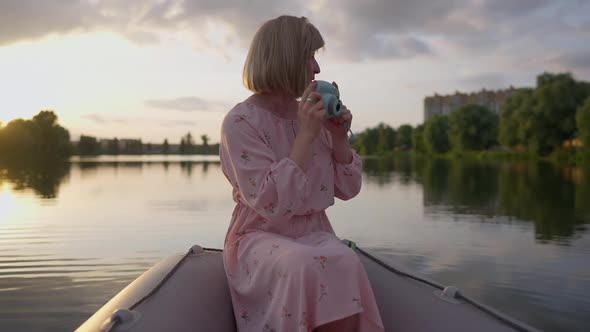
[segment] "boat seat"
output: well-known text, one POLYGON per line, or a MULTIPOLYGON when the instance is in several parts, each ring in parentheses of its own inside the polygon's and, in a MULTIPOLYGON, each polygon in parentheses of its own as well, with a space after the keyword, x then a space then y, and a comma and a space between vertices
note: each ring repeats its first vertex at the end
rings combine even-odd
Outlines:
MULTIPOLYGON (((172 256, 160 262, 147 271, 118 294, 83 324, 77 331, 98 331, 110 322, 110 318, 115 310, 122 309, 129 319, 115 325, 112 331, 140 331, 144 332, 161 331, 203 331, 232 332, 237 331, 229 289, 220 251, 207 251, 195 245, 188 254, 172 256)), ((391 272, 364 255, 359 255, 369 277, 386 331, 479 331, 483 332, 522 331, 538 331, 530 327, 516 329, 464 302, 454 303, 442 300, 435 294, 436 290, 427 285, 391 272)), ((402 267, 395 267, 399 270, 406 270, 402 267)))

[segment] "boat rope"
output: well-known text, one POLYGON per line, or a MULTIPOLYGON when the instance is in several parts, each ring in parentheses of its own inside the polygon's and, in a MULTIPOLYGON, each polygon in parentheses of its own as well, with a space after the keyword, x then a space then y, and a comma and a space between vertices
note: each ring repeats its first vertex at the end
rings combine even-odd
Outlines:
MULTIPOLYGON (((486 306, 465 296, 461 292, 457 292, 456 297, 470 304, 506 324, 520 332, 538 332, 538 330, 532 327, 527 326, 523 323, 514 320, 493 309, 486 306)), ((427 284, 440 290, 444 290, 445 286, 437 283, 406 272, 404 272, 391 266, 357 246, 353 241, 347 240, 343 241, 351 248, 358 251, 363 255, 389 271, 408 278, 427 284)))
POLYGON ((435 282, 425 279, 415 275, 410 274, 394 268, 376 257, 370 254, 364 250, 360 248, 353 242, 348 240, 344 240, 347 245, 355 250, 358 250, 360 253, 374 261, 376 263, 388 270, 402 276, 406 277, 422 282, 438 289, 443 290, 444 286, 435 282))
MULTIPOLYGON (((357 251, 374 262, 391 272, 429 285, 440 290, 444 290, 444 286, 440 284, 400 270, 391 266, 364 250, 358 247, 355 242, 347 240, 342 241, 352 249, 357 251)), ((536 332, 539 330, 526 326, 519 322, 515 321, 504 315, 486 306, 464 296, 461 292, 457 292, 456 297, 489 314, 493 317, 505 323, 519 331, 524 332, 536 332)), ((128 310, 132 310, 145 301, 159 290, 164 284, 176 271, 185 260, 190 255, 194 252, 192 246, 158 284, 149 292, 144 296, 130 306, 128 310)), ((123 321, 122 316, 116 313, 111 316, 110 325, 106 330, 103 326, 103 331, 110 332, 119 324, 123 321)), ((222 252, 222 249, 210 248, 201 248, 206 251, 222 252)))
POLYGON ((211 248, 209 248, 203 247, 203 250, 206 251, 221 252, 223 252, 223 249, 211 248))

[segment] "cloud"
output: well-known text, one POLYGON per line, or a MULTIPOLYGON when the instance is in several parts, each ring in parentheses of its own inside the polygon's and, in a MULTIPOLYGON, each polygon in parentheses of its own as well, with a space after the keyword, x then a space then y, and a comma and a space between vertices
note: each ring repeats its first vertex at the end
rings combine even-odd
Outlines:
POLYGON ((102 115, 98 114, 86 114, 81 117, 97 124, 120 124, 125 125, 133 123, 139 121, 137 120, 142 121, 141 119, 134 119, 123 117, 106 117, 102 115))
POLYGON ((173 127, 190 127, 198 125, 194 120, 178 119, 145 118, 141 117, 126 117, 106 116, 98 114, 86 114, 81 117, 99 125, 108 125, 119 124, 124 126, 141 124, 142 125, 157 125, 168 128, 173 127))
POLYGON ((457 81, 458 87, 468 89, 488 89, 486 90, 495 89, 499 89, 506 88, 506 75, 501 73, 482 73, 480 74, 471 75, 460 77, 457 81))
POLYGON ((165 109, 181 111, 187 112, 200 111, 222 111, 227 109, 227 105, 223 103, 219 102, 209 101, 203 99, 195 96, 189 97, 183 97, 172 99, 149 100, 145 102, 146 105, 153 108, 165 109))
POLYGON ((107 122, 108 122, 103 116, 96 114, 85 114, 87 115, 82 115, 82 118, 89 120, 92 122, 99 124, 103 124, 107 122))
POLYGON ((557 70, 564 71, 568 71, 574 73, 581 73, 590 76, 590 50, 584 50, 586 51, 577 52, 563 53, 549 58, 548 61, 557 70))
POLYGON ((551 45, 541 43, 547 35, 547 29, 551 29, 555 39, 567 39, 574 35, 588 36, 590 32, 590 19, 582 13, 590 11, 590 2, 567 0, 558 2, 546 0, 451 0, 441 1, 419 0, 375 0, 271 1, 253 0, 246 5, 240 0, 219 1, 215 0, 138 0, 134 1, 100 0, 9 0, 0 2, 0 46, 23 40, 31 40, 53 34, 63 34, 77 31, 108 30, 116 32, 139 44, 156 42, 163 36, 184 30, 192 34, 196 44, 219 50, 219 41, 207 34, 216 34, 223 27, 221 46, 228 44, 246 47, 258 26, 267 19, 283 14, 309 17, 324 35, 327 45, 337 57, 351 61, 404 58, 434 55, 438 54, 434 41, 442 41, 462 54, 479 54, 492 52, 498 48, 513 46, 516 40, 525 39, 551 49, 551 45))
POLYGON ((474 6, 479 9, 480 15, 485 15, 497 19, 504 20, 507 18, 515 18, 527 16, 536 11, 544 8, 552 2, 549 0, 521 0, 517 1, 509 0, 486 0, 488 1, 474 2, 474 6))
POLYGON ((180 120, 168 120, 161 122, 161 124, 164 127, 169 127, 167 128, 174 127, 192 127, 197 125, 198 124, 194 121, 180 120))
MULTIPOLYGON (((414 37, 429 47, 430 51, 412 54, 416 56, 439 52, 434 45, 442 42, 463 56, 489 54, 505 48, 519 48, 522 40, 551 49, 551 45, 544 42, 549 34, 554 39, 569 40, 573 34, 590 33, 590 28, 586 23, 590 22, 588 17, 573 18, 579 11, 590 10, 590 2, 569 1, 553 2, 546 0, 526 0, 520 1, 498 0, 463 0, 431 1, 427 0, 403 1, 370 0, 364 1, 346 0, 337 5, 335 1, 325 2, 325 12, 332 7, 337 12, 336 19, 328 20, 319 20, 319 24, 326 27, 331 39, 346 45, 338 49, 347 54, 354 54, 354 48, 369 49, 369 55, 379 55, 379 52, 373 52, 373 48, 380 49, 383 45, 378 41, 369 41, 376 35, 395 35, 400 39, 414 37)), ((530 57, 536 55, 529 52, 530 57)))
POLYGON ((161 1, 157 0, 137 0, 132 2, 115 0, 7 0, 0 2, 0 40, 0 46, 25 40, 32 40, 55 34, 65 34, 78 31, 103 30, 114 31, 138 43, 147 43, 157 41, 160 34, 174 32, 180 30, 191 30, 196 35, 202 35, 210 26, 210 22, 218 22, 230 26, 240 40, 243 31, 251 35, 262 21, 287 11, 300 12, 303 7, 297 1, 285 2, 271 2, 257 1, 246 6, 240 1, 190 0, 192 1, 176 0, 161 1))
POLYGON ((100 14, 94 11, 92 5, 81 1, 73 0, 46 0, 42 1, 30 0, 8 0, 0 2, 0 42, 0 46, 24 40, 30 40, 40 38, 52 34, 62 34, 72 32, 78 30, 86 30, 92 27, 101 20, 100 14))

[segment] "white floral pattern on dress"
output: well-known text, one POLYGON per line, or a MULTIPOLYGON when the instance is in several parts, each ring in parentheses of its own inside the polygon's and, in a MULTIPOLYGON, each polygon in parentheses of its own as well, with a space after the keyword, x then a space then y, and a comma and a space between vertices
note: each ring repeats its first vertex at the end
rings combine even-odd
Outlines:
POLYGON ((354 252, 342 244, 336 236, 325 211, 335 203, 335 198, 349 200, 360 192, 362 177, 362 160, 353 150, 353 163, 343 164, 333 161, 331 135, 324 129, 310 146, 312 157, 305 172, 288 156, 299 128, 298 122, 281 118, 248 102, 237 104, 225 117, 221 131, 220 154, 222 172, 232 186, 232 196, 236 205, 224 243, 223 258, 236 319, 240 332, 311 331, 328 318, 357 313, 362 302, 361 320, 362 332, 384 331, 370 286, 362 265, 354 252), (342 271, 349 271, 354 278, 342 278, 342 271))

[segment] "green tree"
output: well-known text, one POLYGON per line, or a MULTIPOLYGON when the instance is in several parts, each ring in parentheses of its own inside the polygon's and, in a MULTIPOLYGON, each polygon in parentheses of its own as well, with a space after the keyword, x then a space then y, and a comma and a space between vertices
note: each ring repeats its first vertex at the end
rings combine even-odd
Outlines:
POLYGON ((185 154, 189 154, 194 153, 194 142, 192 134, 189 131, 184 137, 184 152, 185 154))
POLYGON ((36 153, 41 156, 62 158, 70 156, 72 151, 69 132, 64 128, 58 124, 58 117, 53 111, 47 110, 43 110, 33 117, 32 124, 36 142, 35 146, 36 153))
POLYGON ((165 139, 163 143, 162 152, 162 153, 167 155, 169 152, 170 146, 169 148, 169 143, 167 139, 165 139))
POLYGON ((209 137, 205 134, 200 136, 202 137, 201 138, 203 145, 204 148, 207 149, 209 140, 209 137))
POLYGON ((182 137, 180 142, 179 149, 179 154, 185 154, 186 152, 186 145, 184 137, 182 137))
POLYGON ((20 160, 30 158, 34 155, 35 138, 31 122, 23 119, 16 119, 11 121, 4 127, 0 130, 0 156, 5 159, 14 160, 20 160))
POLYGON ((534 90, 531 90, 530 95, 524 97, 522 103, 517 112, 515 117, 517 124, 517 142, 526 146, 528 146, 532 140, 532 138, 536 131, 539 130, 537 127, 538 121, 534 118, 539 116, 534 111, 537 101, 533 95, 534 90))
POLYGON ((478 150, 487 149, 496 144, 498 132, 498 116, 484 106, 476 105, 466 105, 452 112, 449 118, 449 137, 452 147, 459 150, 478 150))
POLYGON ((366 138, 365 137, 365 132, 355 134, 352 144, 355 150, 361 155, 366 155, 365 145, 364 142, 366 138))
POLYGON ((44 110, 40 112, 30 120, 17 119, 10 122, 4 127, 0 129, 0 151, 4 159, 16 160, 63 159, 67 158, 72 152, 72 148, 68 131, 58 124, 58 119, 53 111, 44 110))
POLYGON ((405 150, 411 149, 412 147, 412 133, 413 129, 411 125, 405 124, 399 127, 397 131, 397 145, 400 149, 405 150))
POLYGON ((396 134, 394 129, 388 125, 384 124, 385 123, 380 123, 377 128, 377 144, 375 152, 380 154, 392 151, 395 145, 396 134))
POLYGON ((548 154, 554 149, 560 146, 564 140, 568 140, 573 138, 576 132, 576 123, 575 116, 577 108, 590 93, 587 83, 581 82, 576 82, 570 73, 562 74, 555 74, 545 73, 537 76, 537 86, 533 94, 535 101, 533 111, 533 116, 529 118, 532 134, 528 142, 529 149, 534 152, 543 155, 548 154))
POLYGON ((435 114, 425 123, 424 134, 424 141, 427 151, 431 153, 445 153, 450 150, 450 146, 448 138, 449 124, 448 117, 444 115, 439 114, 435 114))
POLYGON ((523 89, 506 101, 502 108, 500 118, 499 139, 501 143, 507 146, 513 146, 519 144, 523 144, 533 153, 544 155, 561 146, 564 141, 572 139, 576 134, 576 111, 590 94, 590 83, 576 80, 568 73, 555 74, 543 73, 537 77, 537 87, 533 89, 523 89))
POLYGON ((81 155, 98 155, 100 152, 100 146, 96 138, 91 136, 89 136, 81 135, 80 139, 78 143, 78 154, 81 155))
POLYGON ((365 138, 363 144, 364 142, 364 147, 367 155, 373 155, 377 153, 378 142, 379 140, 378 130, 376 128, 372 128, 367 130, 365 138))
POLYGON ((576 121, 578 132, 578 137, 583 144, 583 148, 586 152, 590 152, 590 97, 587 97, 583 105, 578 108, 576 116, 576 121))
POLYGON ((132 140, 128 140, 125 142, 125 146, 124 153, 127 154, 143 154, 143 144, 141 139, 134 139, 132 140))
POLYGON ((499 120, 499 132, 498 139, 501 144, 505 146, 510 147, 525 143, 519 133, 521 121, 520 115, 525 113, 525 108, 530 107, 533 89, 521 89, 512 96, 508 98, 501 108, 499 120))
POLYGON ((425 148, 423 133, 424 129, 424 125, 420 124, 413 129, 412 134, 412 146, 414 151, 419 152, 426 152, 426 146, 425 148))
POLYGON ((378 128, 371 128, 367 129, 363 132, 357 135, 358 136, 354 144, 356 150, 362 155, 373 155, 378 152, 377 148, 379 143, 379 132, 378 128))
POLYGON ((107 153, 113 155, 118 155, 120 151, 119 150, 119 142, 118 138, 115 137, 113 140, 109 140, 108 142, 107 149, 107 153))

